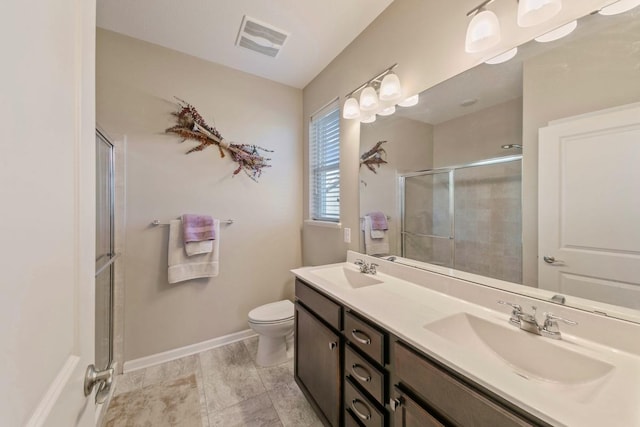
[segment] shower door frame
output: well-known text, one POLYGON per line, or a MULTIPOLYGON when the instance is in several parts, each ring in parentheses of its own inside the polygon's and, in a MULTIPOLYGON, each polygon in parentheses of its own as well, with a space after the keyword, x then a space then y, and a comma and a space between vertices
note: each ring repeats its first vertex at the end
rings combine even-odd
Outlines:
POLYGON ((455 171, 461 169, 484 166, 488 166, 517 161, 522 161, 522 154, 487 159, 458 165, 429 169, 414 172, 404 173, 398 176, 399 194, 400 232, 400 255, 405 258, 406 245, 405 240, 407 234, 416 235, 420 237, 447 239, 451 242, 450 255, 451 265, 445 267, 455 268, 455 171), (426 234, 409 233, 405 231, 405 203, 406 179, 414 177, 429 175, 441 174, 448 173, 449 177, 449 205, 450 233, 449 237, 426 234))
MULTIPOLYGON (((96 277, 107 269, 109 269, 110 278, 109 291, 109 323, 108 327, 109 341, 108 361, 106 367, 97 366, 98 369, 106 369, 113 366, 114 362, 114 302, 115 274, 114 263, 118 256, 115 252, 115 146, 104 132, 96 126, 96 135, 102 143, 108 147, 109 153, 108 169, 109 173, 109 197, 108 201, 109 209, 109 246, 108 253, 103 254, 96 258, 96 262, 105 255, 109 255, 109 260, 94 272, 96 277)), ((96 343, 98 338, 96 335, 96 343)), ((97 353, 95 357, 97 359, 97 353)))

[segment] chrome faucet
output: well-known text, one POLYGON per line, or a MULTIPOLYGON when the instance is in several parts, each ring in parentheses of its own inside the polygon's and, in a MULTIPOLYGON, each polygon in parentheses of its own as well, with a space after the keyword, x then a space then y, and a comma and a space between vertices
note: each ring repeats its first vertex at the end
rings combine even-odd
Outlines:
POLYGON ((360 270, 361 273, 365 273, 374 274, 374 276, 377 272, 376 268, 379 264, 372 263, 368 263, 361 259, 355 259, 357 260, 353 263, 358 266, 359 266, 360 270))
POLYGON ((510 316, 509 322, 517 326, 524 331, 554 339, 561 339, 561 335, 558 324, 558 320, 570 325, 577 325, 577 322, 557 316, 549 312, 544 313, 545 319, 542 326, 538 323, 536 316, 537 307, 532 305, 533 313, 524 313, 520 305, 504 301, 498 301, 498 303, 512 307, 511 318, 510 316))

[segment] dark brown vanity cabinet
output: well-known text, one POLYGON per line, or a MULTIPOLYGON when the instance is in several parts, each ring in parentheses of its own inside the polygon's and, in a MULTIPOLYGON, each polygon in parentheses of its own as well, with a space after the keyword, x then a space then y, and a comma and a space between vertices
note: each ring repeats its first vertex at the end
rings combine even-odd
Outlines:
POLYGON ((335 427, 439 427, 443 426, 503 427, 550 426, 501 398, 441 365, 386 331, 374 322, 338 303, 300 280, 296 280, 295 380, 326 426, 335 427))
POLYGON ((519 414, 505 405, 498 403, 497 398, 492 398, 475 387, 469 385, 458 379, 423 355, 397 340, 392 348, 396 386, 394 395, 389 403, 395 408, 394 427, 427 426, 451 425, 456 426, 491 427, 503 427, 546 426, 547 424, 538 422, 527 414, 519 414))
POLYGON ((335 427, 340 426, 342 402, 341 385, 342 372, 341 367, 342 349, 340 333, 342 307, 300 281, 296 281, 295 328, 295 380, 322 420, 327 425, 335 427), (326 315, 328 319, 319 317, 320 313, 326 315))

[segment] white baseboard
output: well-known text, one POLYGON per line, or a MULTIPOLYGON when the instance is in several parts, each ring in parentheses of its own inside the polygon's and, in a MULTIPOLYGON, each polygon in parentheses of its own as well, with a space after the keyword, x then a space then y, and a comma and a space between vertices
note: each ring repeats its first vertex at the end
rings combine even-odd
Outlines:
POLYGON ((123 372, 125 373, 145 368, 170 361, 235 342, 243 340, 258 335, 251 329, 242 331, 194 344, 186 346, 128 361, 125 361, 123 365, 123 372))

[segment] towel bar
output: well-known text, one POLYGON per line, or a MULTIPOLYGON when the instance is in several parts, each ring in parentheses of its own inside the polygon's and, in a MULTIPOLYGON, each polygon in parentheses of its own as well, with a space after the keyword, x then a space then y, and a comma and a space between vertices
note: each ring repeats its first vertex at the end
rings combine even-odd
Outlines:
MULTIPOLYGON (((158 219, 154 219, 151 223, 152 226, 167 226, 170 224, 168 223, 161 223, 158 219)), ((226 220, 220 220, 220 223, 223 224, 229 224, 229 225, 234 223, 234 220, 232 219, 228 219, 226 220)))

